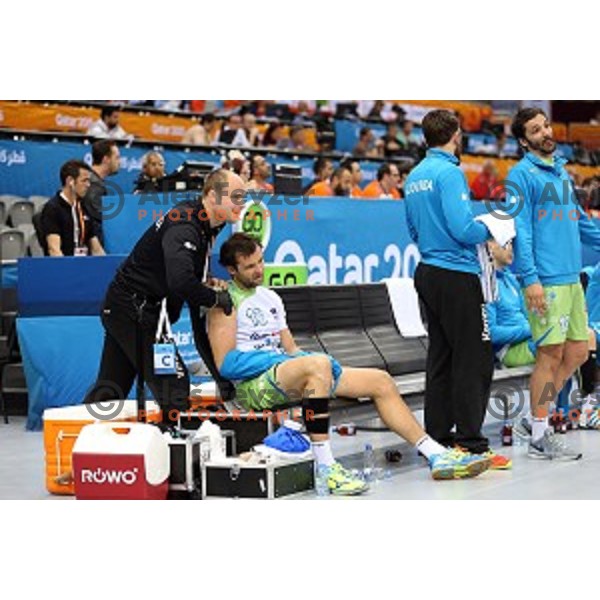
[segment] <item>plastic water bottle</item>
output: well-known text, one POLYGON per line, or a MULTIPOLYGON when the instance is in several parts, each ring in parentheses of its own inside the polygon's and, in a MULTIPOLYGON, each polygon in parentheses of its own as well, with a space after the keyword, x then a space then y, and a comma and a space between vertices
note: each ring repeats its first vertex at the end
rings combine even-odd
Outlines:
POLYGON ((374 482, 375 472, 375 454, 371 443, 366 443, 363 458, 363 474, 364 480, 368 483, 374 482))
POLYGON ((327 472, 327 467, 324 465, 320 465, 315 459, 314 464, 315 490, 318 497, 323 497, 328 496, 330 492, 329 491, 327 472))

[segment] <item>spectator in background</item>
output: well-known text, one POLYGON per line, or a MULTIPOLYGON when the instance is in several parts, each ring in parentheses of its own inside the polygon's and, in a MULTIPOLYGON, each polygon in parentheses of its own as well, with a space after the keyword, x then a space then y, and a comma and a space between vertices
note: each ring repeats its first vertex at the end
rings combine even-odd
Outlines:
POLYGON ((313 151, 306 143, 306 128, 300 125, 297 125, 292 127, 289 140, 288 150, 294 150, 303 152, 306 151, 313 151))
POLYGON ((353 186, 353 180, 351 172, 348 168, 342 166, 335 170, 331 178, 331 187, 335 196, 351 197, 353 186))
POLYGON ((154 100, 154 107, 161 110, 168 111, 181 111, 183 107, 184 101, 182 100, 154 100))
POLYGON ((494 192, 498 186, 499 182, 496 168, 494 162, 490 160, 486 160, 483 164, 481 172, 474 179, 470 187, 473 199, 478 200, 482 200, 494 198, 498 198, 497 191, 494 192))
POLYGON ((250 178, 250 163, 246 157, 238 150, 231 150, 228 154, 228 158, 223 165, 222 167, 232 171, 241 178, 246 187, 250 178))
POLYGON ((507 148, 507 136, 505 132, 501 130, 498 134, 496 138, 496 153, 499 158, 502 158, 508 155, 507 148))
POLYGON ((242 125, 242 117, 238 114, 233 114, 229 116, 226 126, 221 131, 219 138, 219 143, 236 146, 248 147, 250 144, 242 125))
POLYGON ((405 198, 404 187, 405 183, 411 168, 407 163, 399 167, 399 172, 400 176, 398 181, 397 188, 396 188, 401 199, 405 198))
POLYGON ((268 148, 279 149, 287 148, 288 144, 288 140, 283 127, 280 123, 276 122, 269 126, 264 136, 262 143, 263 146, 268 148))
POLYGON ((333 173, 330 181, 322 181, 314 184, 309 190, 307 195, 311 196, 324 197, 343 196, 350 197, 352 190, 352 176, 349 170, 344 167, 338 167, 333 173))
POLYGON ((319 156, 315 161, 313 165, 313 171, 315 175, 314 180, 305 187, 304 192, 310 195, 310 190, 317 184, 323 182, 328 184, 334 170, 334 168, 332 160, 323 156, 319 156))
POLYGON ((260 155, 254 155, 250 162, 250 181, 248 182, 247 189, 252 190, 262 190, 271 193, 274 191, 273 185, 269 184, 267 180, 270 176, 271 172, 271 167, 264 157, 260 155))
POLYGON ((182 139, 182 143, 186 144, 195 145, 209 145, 207 133, 204 126, 200 123, 196 123, 187 129, 182 139))
POLYGON ((383 143, 381 140, 377 140, 374 135, 372 130, 368 127, 364 127, 360 130, 359 139, 352 152, 353 155, 359 157, 378 157, 383 156, 383 143))
POLYGON ((128 135, 119 124, 119 119, 120 111, 118 107, 114 106, 106 106, 101 109, 101 118, 90 126, 87 132, 87 135, 99 138, 120 139, 127 139, 128 135))
POLYGON ((317 107, 315 101, 300 100, 296 104, 291 102, 290 107, 295 114, 292 124, 294 125, 311 126, 313 122, 312 118, 316 111, 317 107))
POLYGON ((245 134, 250 146, 256 146, 260 145, 260 133, 258 128, 256 124, 256 119, 255 115, 247 111, 243 116, 242 120, 243 128, 245 134))
POLYGON ((142 170, 135 183, 134 193, 146 193, 160 191, 160 180, 165 176, 165 161, 162 155, 158 152, 154 151, 150 151, 143 156, 142 163, 142 170))
POLYGON ((209 145, 214 145, 218 143, 221 128, 221 124, 219 120, 212 113, 208 113, 203 116, 202 121, 202 125, 206 133, 207 143, 209 145))
POLYGON ((400 199, 400 195, 398 191, 398 186, 400 182, 400 176, 398 168, 395 164, 389 163, 384 163, 378 170, 376 179, 366 186, 362 193, 362 197, 366 199, 400 199))
POLYGON ((385 157, 392 157, 403 153, 403 148, 398 139, 398 125, 394 122, 390 122, 387 127, 386 134, 381 138, 384 146, 384 153, 385 157))
POLYGON ((115 174, 119 171, 120 165, 120 154, 118 146, 114 140, 102 140, 95 142, 92 146, 92 165, 90 181, 90 186, 82 201, 83 206, 93 221, 98 238, 103 244, 102 219, 102 197, 107 195, 107 189, 105 183, 106 178, 115 174))
POLYGON ((403 122, 401 130, 397 133, 396 138, 397 140, 406 151, 412 147, 420 145, 419 139, 414 132, 414 123, 408 119, 403 122))
POLYGON ((62 165, 60 172, 60 177, 62 189, 44 205, 39 223, 41 228, 37 232, 39 240, 45 255, 55 257, 68 256, 105 255, 104 250, 98 238, 94 223, 81 203, 90 186, 90 167, 82 161, 71 160, 62 165))
POLYGON ((352 158, 348 158, 343 162, 341 166, 345 168, 350 172, 352 180, 352 186, 350 196, 353 198, 362 198, 362 190, 360 186, 362 179, 362 172, 360 163, 352 158))
POLYGON ((380 119, 387 122, 398 120, 398 114, 391 103, 380 100, 375 101, 369 100, 364 101, 359 101, 357 105, 357 114, 364 119, 380 119))

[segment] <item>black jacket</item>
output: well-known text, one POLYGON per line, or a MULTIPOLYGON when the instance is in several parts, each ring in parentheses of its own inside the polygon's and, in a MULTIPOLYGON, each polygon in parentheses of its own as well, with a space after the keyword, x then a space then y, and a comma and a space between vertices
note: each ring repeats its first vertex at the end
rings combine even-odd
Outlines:
POLYGON ((188 201, 179 204, 150 227, 139 240, 128 257, 117 271, 115 283, 127 291, 155 303, 168 297, 181 303, 187 302, 191 309, 214 306, 216 302, 216 292, 203 283, 208 272, 209 252, 215 237, 222 227, 211 228, 209 221, 199 218, 207 216, 201 204, 193 201, 188 201))
POLYGON ((232 391, 230 384, 221 378, 216 368, 206 330, 206 319, 198 308, 214 306, 217 299, 216 292, 204 284, 208 271, 211 245, 223 226, 212 229, 202 205, 196 201, 188 201, 179 204, 146 231, 118 270, 111 287, 113 292, 135 295, 155 305, 166 297, 170 321, 176 322, 184 302, 189 305, 195 344, 201 357, 217 382, 225 399, 231 397, 232 391))

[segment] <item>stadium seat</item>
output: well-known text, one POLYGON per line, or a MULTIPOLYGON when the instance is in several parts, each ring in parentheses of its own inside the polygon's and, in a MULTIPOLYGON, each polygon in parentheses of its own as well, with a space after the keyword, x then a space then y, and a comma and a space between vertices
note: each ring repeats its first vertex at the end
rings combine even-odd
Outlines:
POLYGON ((26 241, 28 241, 32 233, 36 233, 34 227, 32 223, 21 223, 23 224, 19 224, 16 228, 24 233, 26 241))
POLYGON ((24 371, 22 363, 4 364, 1 370, 1 380, 0 403, 5 424, 9 423, 6 399, 7 394, 23 397, 26 401, 28 397, 28 393, 24 371))
POLYGON ((33 203, 34 207, 34 212, 36 213, 41 211, 44 205, 49 199, 49 197, 40 195, 33 195, 29 197, 29 201, 33 203))
POLYGON ((386 284, 363 284, 357 286, 360 302, 360 306, 363 324, 365 330, 377 349, 382 355, 389 373, 394 376, 425 370, 426 350, 420 338, 406 338, 398 331, 390 303, 386 284))
POLYGON ((40 244, 37 234, 34 230, 28 238, 27 245, 28 252, 29 256, 34 257, 42 257, 45 255, 42 247, 40 244))
POLYGON ((312 308, 309 288, 305 286, 299 286, 295 287, 287 287, 275 288, 282 299, 286 310, 287 322, 297 344, 305 351, 318 352, 324 351, 316 335, 316 326, 314 312, 312 308))
POLYGON ((23 224, 31 224, 34 211, 34 205, 27 200, 25 201, 18 201, 13 203, 9 210, 7 221, 15 228, 23 224))
POLYGON ((2 257, 2 261, 11 261, 25 256, 26 245, 24 233, 17 229, 6 229, 0 233, 0 256, 2 257))
POLYGON ((386 365, 381 355, 363 328, 360 315, 360 304, 357 286, 314 286, 310 288, 310 292, 315 313, 316 331, 318 337, 326 352, 334 356, 341 364, 353 367, 369 367, 385 369, 386 365))

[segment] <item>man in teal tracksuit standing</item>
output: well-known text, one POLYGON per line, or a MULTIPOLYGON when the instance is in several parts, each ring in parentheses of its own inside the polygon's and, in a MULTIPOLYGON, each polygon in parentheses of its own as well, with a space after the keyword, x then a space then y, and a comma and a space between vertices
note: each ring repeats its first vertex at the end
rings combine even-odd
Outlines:
MULTIPOLYGON (((480 269, 476 245, 490 239, 490 233, 483 223, 475 220, 471 207, 469 187, 463 173, 458 165, 461 146, 461 132, 458 119, 447 110, 432 110, 423 118, 422 127, 429 150, 425 159, 411 171, 405 184, 405 205, 409 232, 419 249, 422 258, 415 272, 415 286, 426 312, 429 340, 426 368, 425 427, 427 432, 446 445, 458 445, 473 453, 489 453, 489 445, 481 430, 488 402, 493 372, 493 353, 479 273, 480 269)), ((500 455, 490 455, 493 468, 506 468, 508 464, 500 455), (504 462, 496 467, 499 459, 504 462)))
POLYGON ((548 408, 565 382, 588 357, 588 336, 585 298, 579 279, 582 263, 582 241, 600 251, 600 231, 579 206, 573 185, 564 165, 566 161, 554 154, 556 147, 551 126, 544 112, 537 108, 524 108, 517 113, 512 123, 512 132, 526 154, 510 172, 506 184, 509 211, 516 217, 515 268, 524 288, 533 338, 538 340, 549 327, 551 332, 538 347, 535 366, 530 383, 532 421, 532 431, 528 455, 535 458, 577 460, 582 456, 558 439, 548 425, 548 408))

